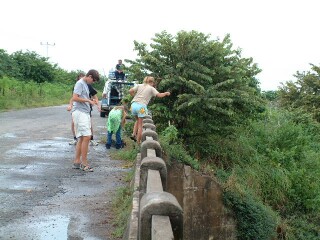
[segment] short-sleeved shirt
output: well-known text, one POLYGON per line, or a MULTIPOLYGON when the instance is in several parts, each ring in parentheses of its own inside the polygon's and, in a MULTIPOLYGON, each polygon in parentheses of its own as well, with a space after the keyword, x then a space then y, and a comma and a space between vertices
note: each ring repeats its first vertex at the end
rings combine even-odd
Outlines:
MULTIPOLYGON (((97 91, 91 86, 93 85, 87 84, 89 91, 89 95, 90 99, 97 94, 97 91)), ((92 106, 90 103, 90 111, 92 111, 92 106)), ((73 106, 74 106, 76 102, 73 102, 73 106)), ((74 108, 73 107, 72 111, 76 110, 74 108)), ((73 92, 74 92, 75 87, 74 85, 73 92)))
MULTIPOLYGON (((81 79, 76 82, 73 93, 78 95, 80 98, 89 99, 90 99, 89 93, 90 94, 88 85, 87 84, 83 79, 81 79)), ((72 111, 78 110, 89 114, 90 112, 90 106, 89 102, 80 102, 74 101, 73 107, 72 111)))
POLYGON ((147 105, 152 97, 154 97, 159 93, 155 88, 148 84, 137 84, 137 85, 133 87, 133 89, 136 93, 132 101, 132 102, 136 102, 147 105))
POLYGON ((116 70, 121 70, 122 72, 124 65, 122 64, 117 64, 116 66, 116 70))

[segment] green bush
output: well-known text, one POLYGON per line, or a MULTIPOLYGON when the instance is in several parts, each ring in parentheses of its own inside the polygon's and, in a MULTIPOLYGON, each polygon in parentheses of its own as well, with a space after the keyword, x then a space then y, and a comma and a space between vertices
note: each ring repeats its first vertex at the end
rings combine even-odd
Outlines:
POLYGON ((273 239, 276 235, 276 228, 278 224, 278 219, 276 214, 268 207, 264 205, 261 201, 254 199, 252 195, 248 193, 241 194, 238 192, 226 191, 223 196, 225 204, 232 209, 235 215, 236 220, 237 224, 237 236, 239 240, 258 240, 268 240, 273 239))
POLYGON ((320 238, 320 223, 319 225, 320 220, 319 216, 317 217, 313 217, 315 216, 309 217, 300 216, 298 217, 293 217, 289 219, 288 223, 290 227, 286 229, 287 233, 287 239, 290 240, 319 240, 320 238))
POLYGON ((177 136, 178 132, 176 128, 172 125, 168 127, 160 134, 159 139, 160 144, 164 152, 165 152, 168 163, 172 161, 177 161, 184 164, 188 165, 197 170, 199 170, 200 166, 199 162, 196 159, 191 157, 180 142, 179 143, 178 138, 177 136))
MULTIPOLYGON (((216 166, 221 167, 216 170, 216 175, 223 186, 239 186, 228 190, 233 191, 239 187, 246 192, 250 192, 252 196, 266 206, 270 206, 281 217, 281 221, 287 224, 285 235, 288 239, 297 239, 292 236, 301 230, 301 236, 306 236, 298 239, 316 239, 308 236, 313 236, 314 229, 319 229, 319 221, 310 221, 310 219, 319 219, 320 217, 320 172, 320 157, 319 124, 312 120, 309 116, 276 109, 270 109, 260 120, 253 121, 246 127, 239 127, 234 134, 237 137, 230 137, 219 141, 215 141, 214 147, 217 157, 223 163, 218 163, 214 162, 216 166), (306 228, 309 221, 310 227, 306 228)), ((227 193, 226 198, 231 198, 235 205, 238 205, 237 201, 232 199, 240 196, 227 196, 234 193, 227 193)), ((236 207, 235 211, 241 211, 240 206, 236 207)), ((241 230, 245 237, 245 227, 241 230)))

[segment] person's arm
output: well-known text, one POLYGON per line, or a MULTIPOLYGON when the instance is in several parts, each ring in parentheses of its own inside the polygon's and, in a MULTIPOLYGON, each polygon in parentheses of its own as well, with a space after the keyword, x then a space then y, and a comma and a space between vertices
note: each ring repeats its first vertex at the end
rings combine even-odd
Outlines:
POLYGON ((129 94, 134 97, 135 93, 135 91, 134 87, 130 89, 129 90, 129 94))
POLYGON ((122 128, 124 128, 126 121, 126 113, 123 107, 122 110, 122 119, 121 124, 122 128))
POLYGON ((89 104, 94 105, 96 104, 95 101, 90 100, 92 99, 80 98, 78 94, 74 93, 73 94, 72 101, 81 102, 85 103, 86 102, 91 103, 89 104))
POLYGON ((160 93, 156 94, 156 97, 162 98, 166 96, 170 96, 170 92, 163 92, 165 93, 160 93))
POLYGON ((101 112, 101 108, 98 97, 96 96, 98 95, 95 95, 92 97, 94 102, 96 103, 98 111, 101 112))
POLYGON ((71 99, 69 101, 69 105, 67 107, 67 111, 71 111, 71 110, 73 106, 73 97, 71 97, 71 99))
POLYGON ((102 95, 102 98, 106 98, 107 96, 107 94, 110 90, 110 82, 111 81, 107 80, 104 87, 102 95))

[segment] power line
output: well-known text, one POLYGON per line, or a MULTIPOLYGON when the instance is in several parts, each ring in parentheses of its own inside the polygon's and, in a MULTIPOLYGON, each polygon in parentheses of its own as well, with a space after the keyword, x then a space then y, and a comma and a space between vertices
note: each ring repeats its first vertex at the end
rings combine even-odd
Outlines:
POLYGON ((52 44, 47 42, 45 43, 40 42, 40 45, 45 45, 46 47, 47 59, 48 57, 48 50, 49 46, 55 46, 55 43, 52 44))

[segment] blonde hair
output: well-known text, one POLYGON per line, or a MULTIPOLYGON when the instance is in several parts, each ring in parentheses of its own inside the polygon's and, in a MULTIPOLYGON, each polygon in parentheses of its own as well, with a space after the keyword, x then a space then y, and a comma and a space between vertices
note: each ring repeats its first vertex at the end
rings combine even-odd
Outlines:
POLYGON ((150 76, 146 76, 143 81, 144 85, 145 84, 155 83, 155 81, 154 77, 150 76))

